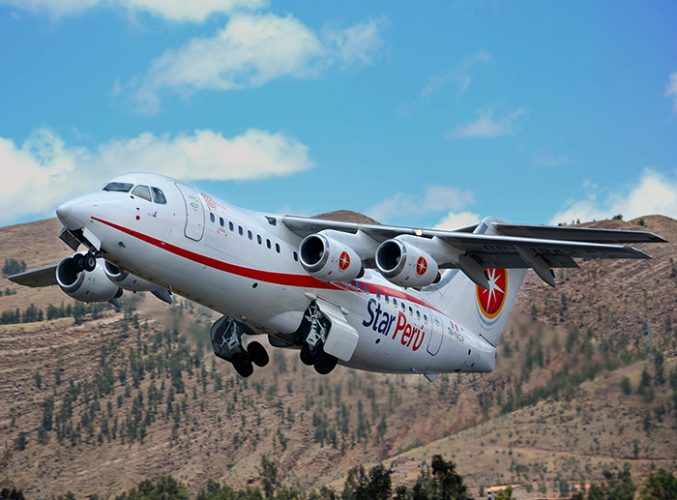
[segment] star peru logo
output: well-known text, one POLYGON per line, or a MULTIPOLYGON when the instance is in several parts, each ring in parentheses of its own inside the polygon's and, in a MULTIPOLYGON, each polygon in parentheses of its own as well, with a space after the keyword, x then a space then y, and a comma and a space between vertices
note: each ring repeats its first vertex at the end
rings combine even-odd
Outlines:
POLYGON ((426 273, 428 267, 427 262, 427 260, 422 256, 420 256, 417 260, 416 267, 416 274, 420 276, 426 273))
POLYGON ((350 256, 346 251, 342 251, 339 257, 339 267, 341 271, 345 271, 350 265, 351 261, 350 256))
POLYGON ((482 315, 488 319, 494 319, 499 315, 505 302, 508 288, 508 281, 507 270, 500 268, 489 268, 484 271, 490 287, 486 289, 476 284, 476 292, 478 305, 482 315))

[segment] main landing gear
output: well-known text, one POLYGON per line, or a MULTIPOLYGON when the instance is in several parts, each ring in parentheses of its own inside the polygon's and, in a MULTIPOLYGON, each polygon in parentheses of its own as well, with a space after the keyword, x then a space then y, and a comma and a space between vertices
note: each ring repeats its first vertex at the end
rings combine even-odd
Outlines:
POLYGON ((253 341, 244 346, 242 339, 243 335, 253 333, 248 326, 234 319, 225 316, 216 321, 210 330, 210 336, 214 352, 216 356, 232 363, 236 371, 243 377, 248 377, 253 373, 254 365, 261 367, 266 366, 269 362, 269 357, 265 348, 258 341, 253 341))
POLYGON ((337 366, 337 358, 324 351, 324 345, 331 326, 330 322, 321 311, 317 305, 313 302, 306 311, 301 329, 302 335, 305 334, 301 345, 300 358, 303 363, 307 365, 312 365, 319 374, 328 374, 337 366))

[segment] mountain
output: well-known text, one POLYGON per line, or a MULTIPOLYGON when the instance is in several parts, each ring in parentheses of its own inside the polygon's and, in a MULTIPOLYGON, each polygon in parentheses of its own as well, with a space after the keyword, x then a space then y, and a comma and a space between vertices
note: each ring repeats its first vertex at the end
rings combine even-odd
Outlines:
MULTIPOLYGON (((195 491, 212 479, 243 487, 257 480, 261 456, 273 457, 285 482, 310 488, 341 484, 350 467, 383 461, 393 467, 395 482, 411 482, 419 464, 437 452, 455 461, 474 494, 494 484, 514 484, 522 499, 567 490, 572 484, 599 481, 604 469, 628 463, 638 481, 657 466, 674 470, 677 463, 677 353, 675 326, 677 322, 677 221, 663 216, 648 216, 632 221, 600 221, 593 226, 651 229, 672 243, 644 247, 654 258, 648 261, 582 262, 580 269, 557 272, 558 288, 551 289, 530 274, 499 350, 498 369, 490 375, 446 375, 431 384, 421 377, 373 374, 338 368, 328 376, 320 376, 297 360, 297 352, 273 351, 271 364, 244 381, 211 353, 206 330, 217 315, 183 299, 170 309, 151 296, 130 295, 123 310, 79 308, 57 289, 23 289, 0 277, 0 313, 20 310, 22 318, 41 319, 25 310, 43 311, 43 321, 0 325, 0 488, 11 485, 22 488, 30 498, 76 492, 78 497, 96 494, 104 498, 127 490, 144 478, 171 473, 195 491), (48 306, 54 319, 44 320, 48 306)), ((32 266, 48 264, 70 253, 57 238, 58 222, 49 220, 0 229, 0 262, 12 258, 32 266)), ((346 219, 342 213, 327 216, 346 219)))

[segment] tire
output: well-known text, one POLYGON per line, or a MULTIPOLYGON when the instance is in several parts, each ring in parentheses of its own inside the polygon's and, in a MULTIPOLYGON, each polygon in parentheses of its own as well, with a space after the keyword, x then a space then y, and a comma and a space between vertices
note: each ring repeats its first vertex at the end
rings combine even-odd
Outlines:
POLYGON ((96 258, 93 254, 89 253, 84 256, 84 265, 83 263, 84 268, 87 272, 91 272, 95 270, 96 266, 97 263, 96 258))
POLYGON ((238 374, 244 378, 251 376, 253 372, 253 366, 251 361, 248 356, 244 357, 239 357, 233 360, 232 363, 234 367, 238 374))
POLYGON ((330 373, 336 367, 337 363, 337 358, 323 351, 314 365, 315 370, 320 374, 325 375, 330 373))
POLYGON ((253 363, 260 367, 265 367, 269 362, 269 356, 265 348, 258 342, 254 341, 249 343, 247 347, 247 351, 253 363))
POLYGON ((302 362, 306 365, 310 366, 314 364, 316 356, 314 354, 306 343, 303 343, 300 354, 300 358, 302 362))

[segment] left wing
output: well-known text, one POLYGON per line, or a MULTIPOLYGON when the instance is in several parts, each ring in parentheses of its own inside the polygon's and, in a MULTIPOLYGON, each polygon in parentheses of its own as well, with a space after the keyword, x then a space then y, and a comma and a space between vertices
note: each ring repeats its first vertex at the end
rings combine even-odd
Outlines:
POLYGON ((50 265, 34 269, 8 276, 9 280, 20 285, 31 287, 45 287, 55 285, 57 284, 56 273, 57 264, 52 264, 50 265))
POLYGON ((422 249, 431 248, 441 248, 439 267, 460 268, 467 274, 477 275, 477 267, 532 268, 549 284, 555 284, 550 268, 577 267, 574 258, 593 259, 638 259, 651 258, 647 254, 638 249, 623 245, 624 242, 641 243, 665 241, 653 234, 639 231, 621 231, 560 227, 503 225, 497 222, 483 222, 479 225, 490 224, 497 234, 480 234, 468 232, 471 228, 454 231, 333 221, 315 218, 285 216, 280 219, 292 232, 302 237, 327 229, 351 233, 364 233, 378 244, 388 239, 406 236, 407 241, 415 245, 420 244, 422 249), (500 234, 502 228, 511 235, 500 234))

